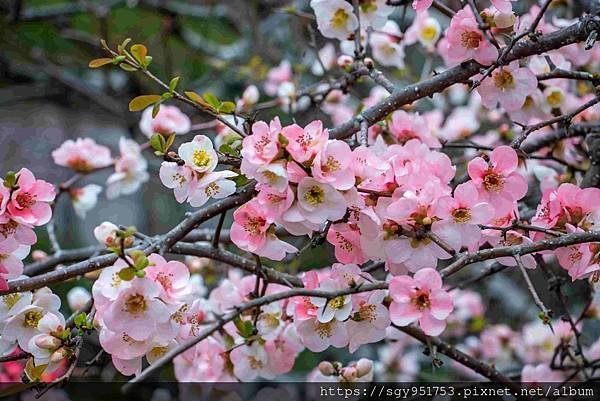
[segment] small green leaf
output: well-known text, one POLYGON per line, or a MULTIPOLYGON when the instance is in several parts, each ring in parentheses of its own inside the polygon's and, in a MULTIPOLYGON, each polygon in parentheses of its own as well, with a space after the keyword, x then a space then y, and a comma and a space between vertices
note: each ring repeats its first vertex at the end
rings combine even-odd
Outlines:
POLYGON ((138 62, 140 65, 145 66, 145 60, 148 52, 146 47, 144 45, 140 44, 136 44, 131 47, 131 53, 138 62))
POLYGON ((151 146, 154 150, 163 153, 167 152, 166 151, 166 145, 164 137, 160 134, 154 134, 151 138, 150 142, 151 146))
POLYGON ((169 86, 169 90, 171 93, 174 92, 178 84, 180 78, 181 77, 177 76, 170 81, 169 86))
POLYGON ((118 48, 119 54, 124 54, 124 51, 129 43, 131 42, 131 38, 127 38, 120 44, 122 45, 118 45, 118 48))
POLYGON ((128 72, 134 72, 138 69, 130 65, 125 63, 121 63, 120 65, 119 63, 119 67, 124 70, 128 72))
POLYGON ((205 92, 203 95, 204 100, 209 104, 216 110, 218 110, 221 104, 221 103, 217 97, 213 94, 209 92, 205 92))
POLYGON ((165 152, 167 152, 172 145, 175 139, 175 135, 176 136, 174 133, 170 135, 167 138, 165 146, 165 152))
POLYGON ((136 271, 132 268, 131 267, 127 267, 122 269, 121 269, 118 274, 119 278, 120 278, 125 281, 131 281, 135 276, 136 271))
POLYGON ((139 111, 144 109, 150 105, 155 103, 161 100, 161 96, 157 95, 143 95, 135 98, 130 101, 129 106, 129 111, 139 111))
POLYGON ((196 103, 201 105, 209 109, 213 109, 213 107, 209 104, 198 94, 192 91, 184 91, 185 95, 190 99, 196 103))
POLYGON ((118 64, 124 61, 125 61, 126 57, 127 56, 121 55, 117 56, 113 59, 113 64, 117 65, 118 64))
POLYGON ((160 110, 160 106, 161 102, 160 101, 156 103, 155 103, 153 108, 152 111, 152 117, 155 119, 160 110))
POLYGON ((237 156, 237 152, 229 145, 228 144, 224 144, 219 147, 219 152, 230 155, 237 156))
POLYGON ((145 59, 145 64, 144 64, 146 68, 150 65, 153 59, 151 56, 146 56, 145 59))
POLYGON ((14 171, 9 171, 5 176, 3 184, 6 187, 10 189, 16 186, 17 179, 16 174, 14 171))
POLYGON ((144 278, 145 276, 145 271, 143 270, 138 270, 135 272, 135 276, 140 278, 144 278))
POLYGON ((245 175, 240 174, 237 176, 230 179, 235 182, 236 186, 238 188, 243 186, 248 183, 249 180, 248 179, 245 175))
POLYGON ((98 58, 100 59, 95 59, 90 61, 88 65, 89 68, 98 68, 103 66, 109 64, 113 63, 113 59, 109 58, 98 58))
POLYGON ((227 114, 233 113, 235 111, 235 107, 236 107, 234 103, 230 101, 222 102, 219 108, 219 112, 227 114))
POLYGON ((74 323, 76 327, 80 327, 86 325, 87 321, 87 314, 82 312, 74 317, 74 323))

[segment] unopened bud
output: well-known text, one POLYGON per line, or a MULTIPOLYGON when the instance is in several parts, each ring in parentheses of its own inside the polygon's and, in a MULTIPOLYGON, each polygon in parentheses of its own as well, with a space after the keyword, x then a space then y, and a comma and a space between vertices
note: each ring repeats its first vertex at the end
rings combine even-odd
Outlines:
POLYGON ((67 351, 63 348, 61 348, 57 350, 51 355, 50 360, 53 363, 58 363, 67 357, 67 351))
POLYGON ((325 376, 330 376, 334 374, 335 370, 333 366, 330 362, 326 361, 323 361, 319 363, 318 367, 320 372, 325 376))
POLYGON ((371 58, 367 57, 364 59, 364 63, 365 65, 368 69, 372 69, 374 66, 374 62, 371 58))
POLYGON ((48 335, 42 334, 35 339, 35 345, 40 348, 50 350, 58 348, 61 344, 61 341, 57 338, 50 335, 48 335))
POLYGON ((361 377, 367 375, 372 371, 373 367, 373 363, 370 359, 362 358, 357 362, 356 366, 358 377, 361 377))
POLYGON ((429 217, 424 217, 422 221, 423 225, 431 225, 432 223, 432 219, 429 217))
POLYGON ((45 252, 41 250, 34 250, 31 255, 33 260, 37 262, 41 261, 47 258, 48 256, 49 255, 45 252))
POLYGON ((341 374, 343 378, 350 381, 357 378, 357 369, 354 367, 345 367, 347 368, 343 368, 341 374))
POLYGON ((98 226, 94 230, 94 235, 97 240, 103 245, 108 246, 112 246, 114 242, 116 237, 116 233, 119 229, 116 225, 110 222, 104 222, 98 226))

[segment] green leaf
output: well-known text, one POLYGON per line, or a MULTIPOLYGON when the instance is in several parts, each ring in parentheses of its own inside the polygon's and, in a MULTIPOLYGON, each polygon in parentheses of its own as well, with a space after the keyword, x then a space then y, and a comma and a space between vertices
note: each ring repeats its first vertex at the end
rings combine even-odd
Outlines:
POLYGON ((120 278, 125 281, 131 281, 135 276, 136 271, 132 268, 131 267, 127 267, 122 269, 121 269, 118 274, 119 278, 120 278))
POLYGON ((160 110, 160 106, 162 99, 159 100, 161 101, 156 102, 152 110, 152 117, 155 119, 160 110))
POLYGON ((249 180, 248 179, 245 175, 240 174, 237 176, 230 179, 235 182, 237 188, 241 187, 248 183, 249 180))
POLYGON ((145 59, 145 64, 146 68, 150 65, 153 59, 151 56, 146 56, 145 59))
POLYGON ((85 326, 87 323, 87 314, 82 312, 82 313, 79 314, 75 316, 74 321, 75 326, 78 327, 85 326))
POLYGON ((16 186, 17 180, 16 173, 13 171, 9 171, 5 176, 3 184, 6 187, 10 189, 16 186))
POLYGON ((133 250, 129 252, 129 254, 133 261, 133 263, 135 267, 138 271, 145 269, 150 263, 146 255, 143 251, 139 250, 133 250))
POLYGON ((145 271, 143 270, 138 270, 135 272, 135 276, 139 277, 140 278, 144 278, 145 276, 145 271))
POLYGON ((160 134, 155 134, 151 137, 150 142, 151 146, 154 150, 163 153, 167 152, 166 151, 166 145, 164 137, 160 134))
POLYGON ((213 109, 213 107, 209 104, 198 94, 192 91, 184 91, 185 95, 190 99, 196 103, 201 105, 209 109, 213 109))
POLYGON ((150 105, 155 103, 161 100, 161 96, 157 95, 141 95, 131 100, 129 104, 129 111, 139 111, 144 109, 150 105))
POLYGON ((126 60, 126 56, 122 55, 118 55, 120 56, 116 56, 113 60, 113 64, 118 64, 126 60))
POLYGON ((229 145, 228 144, 224 144, 219 147, 219 152, 230 155, 235 156, 237 156, 237 152, 229 145))
POLYGON ((209 92, 205 92, 203 95, 204 100, 216 110, 218 110, 221 104, 221 103, 217 97, 213 94, 209 92))
POLYGON ((140 44, 135 44, 130 48, 131 53, 138 62, 141 65, 145 67, 146 66, 145 62, 146 58, 148 52, 146 47, 144 45, 140 44))
POLYGON ((178 84, 180 78, 181 77, 177 76, 172 79, 171 80, 169 84, 169 90, 171 93, 174 92, 178 84))
POLYGON ((219 112, 225 113, 226 114, 230 114, 234 112, 236 107, 234 103, 230 101, 222 102, 219 108, 219 112))
POLYGON ((234 323, 238 331, 238 332, 242 337, 247 338, 252 336, 255 334, 255 330, 254 326, 251 321, 247 320, 243 320, 238 316, 234 321, 234 323))
POLYGON ((176 136, 173 132, 173 134, 168 136, 166 141, 165 148, 165 152, 167 152, 172 145, 175 139, 175 135, 176 136))
POLYGON ((134 72, 138 69, 130 65, 125 63, 121 63, 120 65, 119 63, 119 67, 128 72, 134 72))
POLYGON ((118 50, 120 54, 124 54, 124 51, 127 46, 131 41, 133 39, 129 38, 127 38, 119 45, 118 46, 118 50))
POLYGON ((98 68, 103 66, 109 64, 113 63, 113 59, 109 58, 98 58, 100 59, 95 59, 90 61, 88 65, 89 68, 98 68))

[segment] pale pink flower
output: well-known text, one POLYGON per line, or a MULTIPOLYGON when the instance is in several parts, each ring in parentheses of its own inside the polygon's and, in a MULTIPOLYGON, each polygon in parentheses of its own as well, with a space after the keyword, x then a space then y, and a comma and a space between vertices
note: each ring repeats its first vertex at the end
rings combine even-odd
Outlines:
POLYGON ((116 235, 119 230, 118 226, 110 222, 106 221, 94 228, 93 232, 95 237, 99 243, 108 247, 113 246, 117 237, 116 235))
POLYGON ((492 73, 491 76, 483 80, 477 90, 481 97, 482 104, 489 109, 494 109, 498 103, 508 112, 519 110, 525 103, 527 96, 531 95, 537 88, 537 80, 533 72, 527 67, 520 68, 517 61, 515 61, 506 66, 495 69, 492 73))
MULTIPOLYGON (((520 245, 533 243, 533 241, 527 236, 515 230, 508 230, 505 234, 498 230, 489 230, 489 232, 485 239, 494 247, 511 247, 520 245)), ((521 260, 525 268, 534 269, 537 265, 537 264, 532 254, 521 255, 521 260)), ((496 258, 496 261, 501 264, 507 266, 517 266, 517 262, 513 256, 502 257, 496 258)))
POLYGON ((210 198, 218 199, 222 199, 231 195, 236 192, 236 185, 234 181, 230 179, 238 175, 238 174, 228 170, 221 171, 215 171, 205 174, 195 182, 189 193, 188 201, 192 207, 199 207, 205 204, 210 198))
POLYGON ((283 191, 279 191, 275 188, 267 184, 257 184, 258 195, 256 197, 257 201, 263 205, 264 205, 270 219, 277 220, 292 206, 295 198, 294 193, 288 185, 283 191))
POLYGON ((254 178, 257 182, 271 186, 279 191, 283 191, 287 186, 289 181, 288 177, 287 164, 285 160, 279 160, 266 164, 255 164, 245 161, 247 159, 242 159, 241 169, 241 173, 250 178, 254 178))
POLYGON ((330 140, 327 144, 314 158, 311 171, 314 178, 318 181, 324 183, 329 184, 336 189, 341 190, 347 190, 353 187, 355 183, 355 178, 350 168, 352 160, 352 151, 346 142, 337 140, 330 140))
POLYGON ((77 311, 83 309, 90 300, 91 296, 90 292, 85 288, 80 286, 76 286, 69 290, 66 296, 69 307, 72 311, 77 311))
POLYGON ((500 146, 492 151, 488 163, 481 157, 474 158, 468 165, 468 172, 470 177, 477 187, 482 200, 491 204, 496 208, 496 217, 500 217, 512 209, 514 202, 524 197, 527 192, 527 182, 522 175, 515 171, 518 166, 518 158, 515 150, 508 146, 500 146))
POLYGON ((258 88, 254 85, 249 85, 244 91, 241 98, 237 101, 236 108, 239 111, 247 111, 254 105, 259 101, 260 95, 258 88))
POLYGON ((533 224, 546 228, 554 228, 563 229, 569 224, 587 230, 592 229, 600 211, 600 206, 597 201, 600 196, 600 189, 596 188, 588 188, 582 189, 575 185, 568 183, 563 183, 558 188, 546 190, 543 195, 535 217, 531 220, 533 224))
POLYGON ((236 380, 231 375, 226 368, 227 357, 225 346, 222 340, 217 340, 218 336, 211 336, 197 344, 178 356, 174 359, 175 375, 178 381, 185 382, 202 382, 206 381, 213 382, 223 382, 236 380))
POLYGON ((52 212, 49 203, 53 201, 56 195, 55 189, 53 185, 43 180, 36 180, 31 171, 26 168, 22 168, 17 174, 17 182, 18 188, 12 192, 11 199, 7 206, 7 210, 13 219, 23 224, 28 224, 36 226, 44 225, 50 220, 52 212))
POLYGON ((159 176, 163 185, 170 189, 173 189, 175 198, 180 204, 186 201, 190 195, 195 184, 195 178, 193 170, 187 166, 181 166, 174 162, 163 161, 159 170, 159 176))
MULTIPOLYGON (((311 303, 318 308, 316 316, 318 321, 321 323, 327 323, 335 319, 339 321, 345 321, 349 316, 352 310, 352 299, 350 295, 341 295, 332 299, 316 297, 311 297, 311 303)), ((346 283, 341 280, 335 280, 331 278, 320 281, 318 289, 320 290, 332 292, 347 288, 346 283)))
POLYGON ((414 277, 404 276, 393 277, 390 282, 390 295, 393 300, 390 306, 390 318, 393 323, 399 326, 406 326, 418 320, 421 328, 427 335, 437 336, 446 328, 445 320, 453 310, 453 304, 452 297, 442 287, 442 280, 438 272, 431 268, 426 268, 415 273, 414 277))
POLYGON ((87 212, 93 209, 97 205, 98 196, 102 190, 101 186, 94 184, 89 184, 85 186, 80 188, 74 188, 69 191, 75 212, 80 218, 85 218, 87 212))
POLYGON ((151 280, 135 278, 132 282, 130 286, 122 290, 107 308, 103 316, 104 323, 109 330, 118 333, 125 332, 133 339, 137 341, 142 341, 146 340, 153 335, 159 325, 169 320, 170 314, 164 303, 158 298, 161 292, 161 286, 151 280))
POLYGON ((281 332, 278 337, 272 340, 268 340, 265 344, 265 350, 268 356, 270 370, 276 375, 284 374, 292 370, 298 355, 304 348, 297 333, 296 328, 293 324, 288 324, 281 332))
POLYGON ((499 11, 506 14, 512 12, 512 2, 517 0, 491 0, 492 5, 499 11))
POLYGON ((342 218, 346 212, 346 202, 342 194, 335 189, 330 185, 319 182, 315 179, 310 177, 306 177, 299 182, 297 190, 297 204, 295 205, 303 216, 310 222, 320 224, 328 220, 332 221, 336 221, 342 218))
POLYGON ((321 121, 315 120, 303 128, 295 124, 293 125, 284 127, 282 131, 283 136, 290 142, 286 145, 286 149, 295 160, 300 163, 307 162, 326 146, 328 138, 328 131, 324 129, 321 121))
POLYGON ((277 94, 279 86, 283 83, 291 81, 293 77, 292 72, 291 63, 287 60, 283 60, 279 66, 273 68, 268 72, 266 81, 264 85, 265 93, 270 96, 274 96, 277 94))
POLYGON ((433 1, 434 0, 413 0, 412 5, 413 9, 415 9, 417 13, 420 13, 427 10, 432 5, 433 1))
POLYGON ((9 240, 0 241, 0 290, 7 290, 8 288, 7 280, 17 279, 23 273, 23 264, 22 260, 28 256, 30 250, 29 246, 19 244, 18 242, 9 240))
POLYGON ((315 12, 318 28, 322 35, 327 38, 332 38, 340 40, 346 40, 358 28, 358 19, 354 12, 352 5, 344 0, 311 0, 311 6, 315 12))
POLYGON ((258 121, 252 125, 252 134, 243 139, 241 154, 244 160, 256 165, 262 165, 270 163, 279 155, 280 149, 279 136, 282 130, 282 126, 278 117, 275 117, 268 125, 262 121, 258 121))
POLYGON ((254 379, 259 376, 268 379, 274 379, 276 375, 269 370, 268 356, 264 346, 256 341, 249 345, 244 345, 236 347, 230 352, 230 359, 233 365, 233 370, 236 377, 243 381, 249 381, 254 379))
POLYGON ((0 242, 5 241, 14 241, 20 244, 29 246, 35 244, 37 241, 37 237, 34 231, 30 225, 20 223, 14 220, 8 214, 0 215, 0 242))
POLYGON ((353 311, 346 325, 349 336, 349 351, 353 354, 361 345, 378 342, 385 337, 385 330, 390 325, 390 321, 388 309, 382 304, 385 297, 385 291, 372 291, 374 292, 359 294, 353 296, 353 311))
POLYGON ((355 263, 360 264, 364 263, 367 259, 363 252, 360 241, 361 233, 357 226, 355 225, 345 223, 333 224, 327 233, 327 241, 335 246, 335 255, 337 260, 342 263, 355 263))
POLYGON ((178 152, 179 156, 185 163, 185 165, 189 167, 197 173, 204 173, 213 171, 218 163, 218 158, 211 141, 209 138, 203 135, 196 135, 191 142, 187 142, 180 145, 178 152))
POLYGON ((389 130, 402 145, 412 139, 417 139, 430 147, 440 147, 441 145, 438 139, 433 136, 424 118, 417 114, 410 114, 402 110, 398 110, 393 113, 389 125, 389 130))
POLYGON ((471 9, 466 5, 462 10, 458 11, 452 19, 449 27, 446 33, 446 40, 441 49, 445 56, 454 63, 462 62, 471 58, 483 65, 489 65, 495 61, 498 56, 498 50, 488 42, 483 32, 479 30, 477 22, 471 9))
POLYGON ((404 68, 405 64, 404 60, 405 56, 404 43, 400 40, 402 37, 402 32, 395 22, 390 20, 386 22, 384 26, 379 30, 373 32, 370 37, 369 42, 371 46, 374 59, 382 65, 391 67, 404 68))
POLYGON ((65 355, 57 350, 63 344, 58 336, 65 328, 65 320, 62 314, 46 313, 39 321, 38 326, 39 334, 37 334, 30 339, 28 345, 28 351, 32 354, 36 366, 48 364, 49 365, 45 372, 49 373, 58 367, 57 363, 63 359, 65 355))
POLYGON ((472 182, 467 182, 456 187, 453 197, 443 197, 437 203, 436 215, 443 219, 432 223, 432 231, 454 248, 458 252, 463 245, 472 251, 478 246, 481 234, 480 224, 487 224, 494 216, 495 210, 490 204, 480 201, 477 189, 472 182))
POLYGON ((140 146, 135 141, 122 137, 119 141, 120 156, 115 163, 115 172, 107 178, 107 182, 106 195, 108 199, 114 199, 121 195, 129 195, 135 193, 140 188, 142 184, 149 180, 149 175, 147 171, 147 161, 142 155, 140 146))
MULTIPOLYGON (((406 45, 413 44, 417 42, 428 49, 433 50, 435 45, 442 33, 442 27, 436 18, 430 16, 427 11, 423 10, 422 12, 418 12, 412 25, 406 30, 404 41, 406 45)), ((419 1, 419 3, 425 3, 429 0, 423 2, 419 1)), ((413 2, 413 8, 415 3, 413 2)))
POLYGON ((179 108, 175 106, 161 105, 160 109, 156 117, 152 117, 152 111, 153 107, 148 107, 142 114, 139 125, 141 132, 149 138, 156 134, 170 135, 173 134, 185 134, 191 130, 191 121, 187 115, 181 112, 179 108))
POLYGON ((151 264, 144 269, 147 277, 160 285, 160 298, 168 303, 175 303, 181 300, 185 295, 189 294, 191 289, 188 285, 190 278, 190 274, 187 266, 180 262, 176 261, 167 261, 159 254, 153 253, 147 257, 151 264))
POLYGON ((339 348, 347 346, 349 341, 348 333, 344 323, 334 319, 325 324, 314 318, 304 320, 295 322, 297 331, 305 347, 314 352, 321 352, 332 346, 339 348))
POLYGON ((70 140, 65 141, 61 146, 52 152, 52 156, 55 163, 62 166, 68 167, 78 172, 85 173, 111 165, 113 161, 111 157, 109 148, 105 146, 99 145, 91 138, 79 138, 74 141, 70 140))

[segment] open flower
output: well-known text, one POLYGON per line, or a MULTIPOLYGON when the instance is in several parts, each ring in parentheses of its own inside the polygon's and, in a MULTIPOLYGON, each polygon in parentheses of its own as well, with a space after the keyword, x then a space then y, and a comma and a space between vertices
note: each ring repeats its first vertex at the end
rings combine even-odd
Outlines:
POLYGON ((70 168, 77 172, 86 173, 96 169, 108 166, 112 163, 109 147, 98 145, 92 138, 77 138, 75 141, 71 140, 67 140, 58 148, 52 152, 53 159, 56 164, 70 168))
POLYGON ((297 162, 302 163, 306 162, 313 158, 316 154, 324 148, 328 139, 328 131, 323 129, 322 121, 317 120, 312 122, 303 128, 295 124, 282 129, 282 135, 290 142, 286 145, 286 149, 297 162))
POLYGON ((11 199, 7 206, 8 211, 14 219, 21 223, 37 226, 44 225, 50 220, 52 212, 49 202, 54 200, 56 193, 53 185, 43 180, 36 180, 31 171, 26 168, 22 168, 17 174, 18 178, 17 183, 19 188, 12 192, 11 199))
POLYGON ((101 186, 94 184, 90 184, 80 188, 74 188, 69 191, 75 212, 80 218, 85 218, 87 212, 93 209, 97 205, 98 196, 102 190, 101 186))
POLYGON ((306 177, 299 182, 297 191, 298 207, 302 214, 308 221, 319 224, 329 220, 336 221, 342 218, 346 212, 346 202, 344 197, 330 185, 319 182, 315 179, 310 177, 306 177))
POLYGON ((353 10, 353 6, 349 3, 343 0, 311 0, 311 6, 315 12, 317 19, 317 25, 319 30, 324 37, 342 40, 346 40, 358 27, 358 19, 353 10))
POLYGON ((494 149, 489 157, 489 162, 486 162, 482 157, 478 157, 469 162, 468 167, 468 172, 470 177, 477 187, 482 200, 491 204, 495 207, 496 213, 496 217, 500 217, 512 210, 514 202, 524 197, 527 192, 527 182, 524 177, 515 171, 518 166, 518 158, 515 150, 508 146, 501 146, 494 149))
POLYGON ((537 80, 533 72, 527 67, 520 68, 516 61, 506 66, 495 69, 492 73, 490 77, 483 80, 477 90, 481 97, 482 104, 489 109, 494 109, 498 103, 508 112, 513 112, 519 110, 525 103, 527 96, 531 95, 537 88, 537 80))
POLYGON ((152 117, 152 106, 144 110, 139 125, 141 132, 149 138, 156 133, 165 135, 178 134, 186 134, 191 128, 191 121, 187 115, 181 112, 179 108, 175 106, 165 105, 161 105, 159 112, 155 117, 152 117))
POLYGON ((108 177, 107 182, 106 195, 108 199, 113 199, 121 195, 129 195, 135 193, 144 182, 148 181, 149 177, 147 170, 147 160, 142 156, 140 147, 135 141, 121 137, 119 141, 120 156, 115 163, 115 172, 108 177))
POLYGON ((341 190, 347 190, 353 187, 355 183, 355 178, 350 167, 352 160, 352 151, 346 142, 337 140, 330 140, 327 144, 324 149, 317 153, 313 161, 312 170, 313 177, 320 182, 329 184, 336 189, 341 190))
POLYGON ((238 174, 228 170, 207 173, 196 182, 191 192, 190 192, 188 200, 191 206, 195 207, 199 207, 205 204, 210 198, 218 199, 222 199, 236 192, 236 183, 228 178, 236 177, 238 174))
POLYGON ((445 320, 453 310, 453 302, 451 296, 442 287, 442 280, 437 270, 426 268, 415 273, 414 277, 404 276, 394 276, 390 282, 390 295, 393 300, 390 306, 390 318, 393 323, 399 326, 406 326, 418 320, 421 328, 427 335, 438 336, 446 327, 445 320))
POLYGON ((184 143, 179 147, 178 152, 181 159, 185 161, 185 165, 199 173, 206 173, 214 170, 218 162, 218 157, 209 138, 203 135, 196 135, 191 142, 184 143))
POLYGON ((472 10, 467 5, 462 10, 458 11, 454 16, 446 33, 446 41, 441 50, 449 61, 456 63, 470 59, 473 59, 483 65, 489 65, 497 59, 498 53, 497 49, 488 42, 483 33, 479 28, 472 10))

